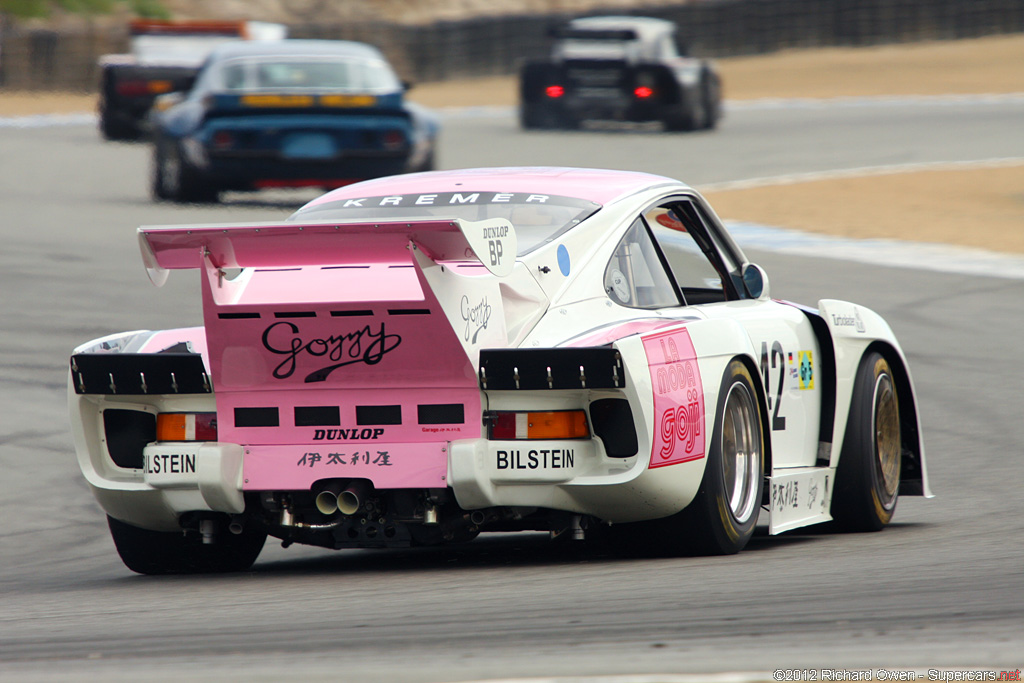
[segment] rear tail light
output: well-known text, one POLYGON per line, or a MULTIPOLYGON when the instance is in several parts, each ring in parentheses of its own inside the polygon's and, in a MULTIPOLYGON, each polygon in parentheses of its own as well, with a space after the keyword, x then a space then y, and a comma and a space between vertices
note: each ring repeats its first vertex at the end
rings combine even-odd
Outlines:
POLYGON ((164 80, 147 81, 143 80, 135 80, 131 81, 124 81, 116 84, 115 89, 118 94, 124 96, 137 96, 166 93, 171 91, 172 85, 170 81, 164 80))
POLYGON ((156 432, 156 440, 160 442, 210 441, 217 441, 217 424, 216 413, 161 413, 157 415, 156 432))
POLYGON ((585 411, 581 410, 533 412, 495 412, 490 414, 490 438, 494 440, 581 439, 590 437, 585 411))
POLYGON ((563 96, 565 92, 564 86, 559 85, 549 85, 545 90, 546 95, 551 98, 558 98, 563 96))
POLYGON ((228 149, 234 145, 234 136, 230 132, 221 130, 214 133, 212 137, 212 144, 215 149, 228 149))
POLYGON ((392 150, 399 149, 403 147, 405 143, 405 137, 401 130, 388 130, 383 134, 382 139, 383 145, 385 149, 392 150))
POLYGON ((654 95, 654 90, 652 88, 645 86, 640 86, 635 88, 634 93, 635 97, 639 99, 644 99, 649 98, 654 95))

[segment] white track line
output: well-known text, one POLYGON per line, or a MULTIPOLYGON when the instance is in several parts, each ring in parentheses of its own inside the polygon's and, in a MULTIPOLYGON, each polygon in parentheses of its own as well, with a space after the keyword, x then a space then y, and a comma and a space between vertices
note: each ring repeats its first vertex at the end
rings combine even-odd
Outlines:
POLYGON ((1024 104, 1024 93, 1012 93, 958 94, 942 95, 856 96, 844 96, 829 98, 763 98, 748 100, 725 100, 726 111, 783 109, 859 108, 869 107, 916 106, 934 107, 939 106, 983 106, 1005 104, 1024 104))
POLYGON ((1002 158, 952 161, 923 162, 862 167, 761 177, 700 185, 695 188, 702 193, 719 191, 736 190, 801 183, 810 181, 899 174, 922 171, 943 171, 970 170, 994 168, 1006 168, 1024 165, 1024 157, 1006 157, 1002 158))
POLYGON ((81 112, 66 114, 45 114, 17 117, 0 117, 0 128, 34 128, 77 125, 95 125, 97 121, 97 115, 90 113, 81 112))
POLYGON ((876 265, 1019 280, 1024 280, 1024 256, 999 253, 976 248, 886 239, 854 239, 815 234, 753 223, 725 220, 726 225, 731 236, 745 249, 753 249, 819 258, 828 258, 876 265))

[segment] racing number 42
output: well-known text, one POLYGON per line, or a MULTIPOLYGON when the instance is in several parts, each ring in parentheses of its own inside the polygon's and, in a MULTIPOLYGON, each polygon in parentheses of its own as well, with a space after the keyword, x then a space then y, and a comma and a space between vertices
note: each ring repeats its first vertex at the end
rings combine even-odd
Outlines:
POLYGON ((768 407, 772 412, 772 419, 771 430, 776 431, 786 430, 786 418, 780 414, 786 371, 786 356, 780 341, 773 341, 770 355, 767 342, 762 342, 760 365, 767 396, 768 407), (771 395, 771 372, 778 367, 778 378, 774 401, 771 395), (769 368, 769 356, 771 371, 769 368))

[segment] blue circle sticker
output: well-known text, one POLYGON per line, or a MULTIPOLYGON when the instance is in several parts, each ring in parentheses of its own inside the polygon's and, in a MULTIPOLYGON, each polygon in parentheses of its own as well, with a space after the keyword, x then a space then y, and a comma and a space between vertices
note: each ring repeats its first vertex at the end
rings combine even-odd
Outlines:
POLYGON ((563 245, 559 245, 557 252, 558 265, 561 272, 564 276, 568 276, 570 272, 570 257, 567 248, 563 245))

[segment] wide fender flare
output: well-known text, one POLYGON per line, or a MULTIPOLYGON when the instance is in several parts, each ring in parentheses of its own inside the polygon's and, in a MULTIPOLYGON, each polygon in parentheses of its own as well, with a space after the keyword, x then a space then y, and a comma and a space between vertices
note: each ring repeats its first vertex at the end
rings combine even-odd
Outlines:
POLYGON ((837 467, 846 431, 856 376, 860 362, 866 353, 876 351, 886 358, 895 376, 899 398, 903 438, 904 460, 909 456, 911 468, 903 468, 900 494, 932 497, 927 472, 924 444, 921 434, 921 423, 914 385, 907 359, 889 324, 877 313, 863 306, 840 300, 823 299, 818 302, 819 314, 827 326, 835 353, 836 391, 835 415, 830 466, 837 467))
POLYGON ((700 321, 687 326, 699 361, 705 397, 706 422, 709 448, 715 424, 721 382, 731 361, 737 358, 747 366, 756 392, 762 426, 765 460, 763 464, 766 473, 772 472, 772 455, 771 432, 768 421, 769 413, 766 394, 758 364, 758 352, 746 329, 737 321, 725 318, 700 321))
MULTIPOLYGON (((683 510, 694 498, 702 480, 713 438, 721 381, 731 361, 738 358, 748 367, 758 398, 764 435, 765 463, 766 471, 770 471, 770 432, 767 428, 767 411, 765 395, 757 369, 754 345, 741 325, 729 318, 693 321, 620 340, 615 345, 620 349, 629 378, 627 394, 633 409, 642 467, 628 486, 635 493, 641 493, 650 507, 659 510, 659 517, 683 510), (653 452, 661 426, 661 418, 655 407, 656 380, 652 378, 651 366, 663 361, 660 357, 649 358, 643 342, 656 338, 684 334, 689 337, 697 363, 703 408, 704 454, 701 458, 666 466, 650 467, 653 452)), ((651 355, 661 353, 655 349, 651 355)))

